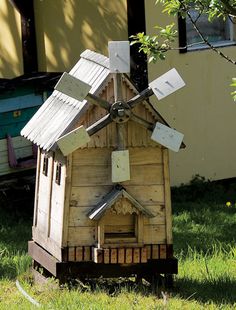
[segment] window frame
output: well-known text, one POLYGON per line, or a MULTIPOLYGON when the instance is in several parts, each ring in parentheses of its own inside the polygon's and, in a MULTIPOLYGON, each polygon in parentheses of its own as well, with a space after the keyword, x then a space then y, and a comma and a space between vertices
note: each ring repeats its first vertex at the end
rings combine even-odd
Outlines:
MULTIPOLYGON (((191 52, 192 51, 205 50, 210 48, 207 44, 203 43, 195 44, 193 46, 187 47, 187 27, 186 18, 183 18, 179 13, 178 16, 178 26, 179 46, 180 50, 178 51, 181 53, 191 52)), ((225 47, 232 46, 236 45, 236 26, 228 21, 230 24, 229 34, 230 38, 229 40, 223 40, 214 42, 210 42, 211 45, 215 47, 225 47)))

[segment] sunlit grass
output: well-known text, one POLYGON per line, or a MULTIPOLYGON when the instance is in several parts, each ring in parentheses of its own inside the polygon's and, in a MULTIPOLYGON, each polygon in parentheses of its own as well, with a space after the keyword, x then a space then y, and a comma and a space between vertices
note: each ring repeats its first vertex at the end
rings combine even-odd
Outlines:
MULTIPOLYGON (((54 285, 54 280, 43 286, 32 285, 28 270, 31 260, 27 253, 27 242, 31 237, 31 219, 22 219, 13 216, 8 212, 0 210, 0 309, 37 309, 20 294, 14 283, 17 277, 25 290, 42 305, 41 309, 117 309, 121 310, 132 309, 184 309, 188 310, 209 309, 236 309, 236 207, 234 203, 227 206, 225 202, 216 202, 211 199, 207 202, 205 198, 196 202, 187 199, 189 201, 173 202, 173 219, 174 251, 179 263, 179 272, 175 279, 175 287, 164 294, 168 297, 166 302, 159 296, 153 295, 151 289, 147 284, 139 288, 131 281, 124 282, 120 279, 114 280, 114 284, 98 281, 95 286, 77 284, 69 285, 62 288, 54 285)), ((198 183, 198 189, 202 189, 202 185, 198 183)), ((220 198, 224 194, 218 193, 220 198)))

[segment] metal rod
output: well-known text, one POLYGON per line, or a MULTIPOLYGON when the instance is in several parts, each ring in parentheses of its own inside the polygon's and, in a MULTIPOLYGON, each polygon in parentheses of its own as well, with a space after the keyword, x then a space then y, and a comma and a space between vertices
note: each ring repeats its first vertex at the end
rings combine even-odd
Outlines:
POLYGON ((136 105, 147 99, 154 94, 153 93, 153 92, 151 88, 146 88, 148 89, 143 90, 141 93, 134 97, 130 99, 127 103, 132 108, 136 105))
POLYGON ((110 116, 110 114, 108 114, 106 115, 96 122, 90 126, 86 129, 88 134, 90 135, 88 136, 91 136, 112 122, 112 120, 110 116))
POLYGON ((90 103, 100 107, 108 111, 110 110, 111 105, 107 101, 96 96, 94 94, 88 93, 86 97, 86 98, 90 103))

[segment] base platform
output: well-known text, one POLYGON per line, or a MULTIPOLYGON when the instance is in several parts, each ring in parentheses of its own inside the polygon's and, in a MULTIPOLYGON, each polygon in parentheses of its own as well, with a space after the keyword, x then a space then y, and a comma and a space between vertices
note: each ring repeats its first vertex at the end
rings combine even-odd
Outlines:
POLYGON ((57 278, 61 283, 65 283, 69 279, 73 278, 84 279, 104 277, 105 278, 128 277, 135 276, 149 280, 159 276, 160 274, 169 275, 178 274, 178 262, 176 258, 151 260, 146 263, 128 264, 109 264, 90 262, 61 262, 59 261, 36 243, 33 241, 29 241, 29 254, 34 261, 33 268, 43 267, 48 274, 57 278))

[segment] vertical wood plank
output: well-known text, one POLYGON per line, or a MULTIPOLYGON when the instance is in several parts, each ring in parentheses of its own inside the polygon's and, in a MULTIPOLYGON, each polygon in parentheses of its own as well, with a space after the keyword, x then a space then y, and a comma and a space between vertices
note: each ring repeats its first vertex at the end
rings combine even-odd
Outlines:
POLYGON ((117 263, 117 249, 111 249, 111 256, 110 263, 115 264, 113 263, 117 263))
POLYGON ((144 229, 144 221, 143 214, 139 213, 141 214, 138 214, 137 219, 137 235, 138 243, 141 243, 139 244, 143 243, 144 229))
POLYGON ((68 236, 68 231, 69 215, 70 203, 71 187, 71 183, 72 159, 72 154, 69 154, 67 157, 66 170, 66 179, 64 183, 65 184, 63 189, 61 189, 65 191, 64 209, 62 223, 63 223, 62 242, 62 247, 63 247, 67 246, 68 236))
POLYGON ((103 263, 103 249, 97 248, 93 248, 93 259, 95 263, 103 263))
POLYGON ((76 261, 81 262, 79 261, 83 261, 83 251, 82 247, 76 247, 76 261))
POLYGON ((145 247, 147 255, 147 260, 151 259, 151 245, 146 245, 145 247))
POLYGON ((141 247, 140 260, 141 263, 146 263, 147 261, 147 249, 148 248, 144 247, 142 249, 141 247))
POLYGON ((125 261, 125 249, 123 248, 119 248, 118 251, 118 263, 123 264, 125 261))
POLYGON ((152 259, 159 259, 159 246, 157 245, 152 245, 152 259))
POLYGON ((47 237, 51 236, 50 235, 51 223, 50 217, 51 218, 52 201, 52 190, 54 178, 54 167, 55 163, 54 161, 55 155, 53 152, 53 154, 50 158, 51 169, 51 173, 49 173, 49 176, 51 176, 50 184, 49 197, 48 196, 49 204, 48 210, 47 229, 47 237))
POLYGON ((76 256, 75 251, 75 247, 69 247, 68 250, 68 261, 75 261, 76 259, 75 258, 76 256))
POLYGON ((134 248, 133 251, 133 263, 140 263, 140 248, 134 248))
POLYGON ((104 223, 103 218, 98 222, 97 227, 98 248, 102 248, 104 244, 104 223))
POLYGON ((165 200, 166 228, 166 236, 167 244, 171 244, 173 243, 172 228, 172 217, 171 198, 170 186, 169 167, 169 156, 168 149, 163 149, 163 166, 164 172, 163 170, 164 178, 164 192, 165 200))
POLYGON ((104 249, 104 264, 109 264, 110 262, 110 249, 104 249))
POLYGON ((160 259, 166 259, 167 258, 166 255, 166 245, 165 244, 161 244, 160 247, 160 259))
POLYGON ((125 263, 130 264, 128 263, 132 263, 133 258, 132 255, 133 257, 132 252, 132 248, 126 248, 125 255, 125 263))
POLYGON ((90 261, 91 259, 91 251, 90 247, 85 246, 83 249, 84 255, 83 254, 84 261, 90 261))
POLYGON ((40 148, 38 148, 37 153, 37 158, 36 175, 35 191, 34 204, 34 211, 33 226, 37 226, 37 222, 38 204, 39 186, 40 178, 41 160, 41 153, 40 148))

